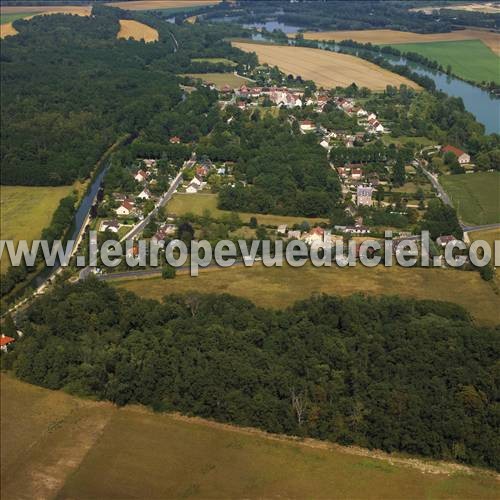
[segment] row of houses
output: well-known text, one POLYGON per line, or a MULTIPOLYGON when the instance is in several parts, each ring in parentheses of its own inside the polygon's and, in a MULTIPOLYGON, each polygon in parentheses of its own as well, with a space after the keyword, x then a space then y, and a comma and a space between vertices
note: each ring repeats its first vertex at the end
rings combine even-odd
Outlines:
POLYGON ((373 134, 377 134, 386 132, 385 128, 374 113, 369 112, 362 108, 355 105, 355 101, 350 98, 338 97, 334 97, 334 102, 336 106, 350 116, 354 116, 359 118, 358 124, 363 126, 368 133, 373 134))

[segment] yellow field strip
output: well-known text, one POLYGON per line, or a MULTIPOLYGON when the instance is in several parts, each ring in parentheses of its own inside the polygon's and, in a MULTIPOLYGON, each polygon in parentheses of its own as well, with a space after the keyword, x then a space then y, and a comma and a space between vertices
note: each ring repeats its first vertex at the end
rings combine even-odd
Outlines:
POLYGON ((117 34, 117 38, 127 39, 131 38, 138 41, 143 40, 146 42, 153 42, 158 41, 159 37, 158 31, 145 24, 132 20, 120 20, 120 29, 117 34))

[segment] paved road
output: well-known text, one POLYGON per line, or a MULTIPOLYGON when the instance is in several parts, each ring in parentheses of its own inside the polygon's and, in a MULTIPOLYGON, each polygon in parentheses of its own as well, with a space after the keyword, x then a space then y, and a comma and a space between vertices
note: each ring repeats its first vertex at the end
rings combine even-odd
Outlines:
POLYGON ((438 196, 442 199, 443 203, 453 208, 453 204, 450 198, 441 185, 438 180, 438 176, 429 172, 423 165, 420 161, 420 165, 424 173, 429 179, 431 183, 438 193, 438 196))
MULTIPOLYGON (((126 240, 130 240, 137 236, 148 224, 154 216, 158 213, 159 209, 165 205, 171 198, 180 184, 182 183, 182 175, 185 169, 193 166, 196 162, 196 158, 194 155, 190 160, 186 161, 177 175, 172 182, 168 190, 163 194, 153 210, 141 221, 133 227, 133 229, 120 239, 120 243, 126 240)), ((92 271, 92 266, 87 266, 79 272, 79 279, 86 279, 92 271)))
POLYGON ((500 223, 492 223, 494 224, 490 224, 475 226, 467 226, 463 224, 462 223, 462 228, 464 232, 471 232, 483 230, 499 228, 500 230, 500 223))

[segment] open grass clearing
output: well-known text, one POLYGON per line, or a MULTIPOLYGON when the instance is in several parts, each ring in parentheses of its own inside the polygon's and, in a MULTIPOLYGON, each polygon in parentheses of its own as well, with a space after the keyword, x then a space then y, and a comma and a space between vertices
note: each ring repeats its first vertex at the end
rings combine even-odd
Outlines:
POLYGON ((206 83, 210 83, 215 85, 218 89, 222 89, 226 85, 232 88, 238 88, 244 85, 248 85, 249 81, 248 80, 233 73, 188 73, 190 74, 179 75, 182 76, 187 76, 195 79, 199 79, 206 83))
MULTIPOLYGON (((0 186, 0 239, 18 241, 24 239, 29 242, 40 237, 42 230, 49 225, 53 214, 61 199, 70 194, 76 186, 43 187, 21 186, 0 186)), ((1 259, 0 266, 1 272, 5 271, 9 264, 8 258, 5 253, 1 259)))
POLYGON ((338 86, 346 87, 354 82, 360 87, 365 87, 375 90, 384 90, 388 84, 398 86, 404 84, 412 88, 421 88, 416 84, 408 79, 379 67, 372 63, 357 57, 318 49, 267 44, 258 44, 245 42, 233 41, 232 45, 247 52, 256 52, 260 63, 267 63, 271 66, 278 66, 284 73, 300 76, 304 79, 312 80, 319 86, 326 88, 332 88, 338 86))
POLYGON ((445 41, 470 40, 480 40, 492 50, 495 54, 500 55, 500 34, 491 31, 478 29, 467 29, 454 31, 447 33, 440 33, 424 34, 385 29, 375 29, 373 30, 333 31, 317 32, 308 32, 304 33, 304 38, 312 40, 333 40, 338 41, 350 39, 361 43, 386 44, 394 44, 415 43, 445 41))
POLYGON ((452 200, 454 206, 457 210, 460 217, 465 223, 480 225, 500 222, 500 172, 478 172, 480 173, 453 175, 444 175, 440 177, 440 182, 445 190, 452 200))
POLYGON ((141 407, 116 408, 109 404, 82 400, 57 391, 51 391, 21 382, 6 374, 1 374, 2 498, 139 498, 330 498, 495 498, 498 488, 494 474, 447 463, 412 459, 356 448, 343 447, 313 440, 301 440, 268 434, 254 429, 240 428, 199 419, 167 414, 155 414, 141 407))
MULTIPOLYGON (((167 213, 179 216, 189 213, 196 215, 203 215, 206 210, 210 211, 211 216, 215 218, 219 218, 230 214, 231 212, 217 208, 217 194, 182 194, 176 193, 167 206, 167 213)), ((240 212, 238 215, 243 222, 249 222, 251 217, 256 217, 259 224, 274 226, 282 224, 289 224, 287 225, 299 224, 304 221, 308 221, 312 225, 328 221, 328 219, 320 218, 312 218, 278 215, 240 212)))
POLYGON ((379 266, 372 268, 366 268, 360 264, 350 268, 325 267, 317 268, 308 264, 300 268, 295 268, 288 266, 267 268, 259 263, 252 267, 236 266, 224 269, 210 268, 200 272, 199 277, 192 277, 186 273, 181 273, 173 280, 166 280, 155 278, 113 281, 115 285, 133 292, 140 296, 159 300, 171 293, 192 292, 196 290, 208 293, 227 293, 247 298, 259 306, 277 308, 284 308, 291 305, 296 301, 308 298, 315 293, 322 293, 345 296, 355 293, 366 293, 372 295, 397 295, 405 298, 441 300, 456 303, 467 309, 478 324, 489 325, 500 324, 499 298, 488 284, 480 278, 479 273, 447 269, 404 268, 379 266))
POLYGON ((422 55, 441 64, 445 68, 451 66, 453 73, 462 78, 480 83, 483 81, 489 82, 494 81, 500 82, 500 57, 494 53, 480 40, 467 40, 463 41, 449 41, 422 43, 404 44, 393 44, 392 46, 403 52, 414 52, 422 55))
POLYGON ((106 4, 126 10, 138 11, 151 10, 182 9, 187 8, 202 7, 219 3, 222 0, 140 0, 136 1, 130 1, 114 2, 106 4))
POLYGON ((31 12, 19 13, 3 13, 3 10, 0 14, 0 24, 4 24, 11 23, 19 19, 28 18, 26 17, 31 17, 38 14, 40 12, 35 11, 31 12))
POLYGON ((192 58, 191 61, 194 62, 204 62, 216 64, 223 64, 234 67, 238 65, 235 62, 230 60, 226 58, 192 58))
POLYGON ((126 39, 132 38, 137 41, 143 40, 146 42, 154 42, 158 41, 159 37, 158 31, 145 24, 132 20, 119 20, 120 25, 120 29, 117 34, 117 38, 126 39))

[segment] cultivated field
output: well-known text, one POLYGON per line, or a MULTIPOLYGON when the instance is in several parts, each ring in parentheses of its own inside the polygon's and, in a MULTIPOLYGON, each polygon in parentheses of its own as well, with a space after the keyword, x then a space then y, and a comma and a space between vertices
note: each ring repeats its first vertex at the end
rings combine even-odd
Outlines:
MULTIPOLYGON (((167 206, 167 211, 178 216, 188 213, 192 213, 196 215, 203 215, 204 211, 209 210, 213 218, 219 218, 225 215, 229 215, 230 211, 221 210, 217 208, 217 194, 175 194, 167 206)), ((299 224, 305 220, 313 224, 327 221, 327 219, 318 218, 314 219, 310 218, 286 216, 269 214, 247 213, 238 213, 240 219, 244 222, 248 222, 252 216, 256 217, 259 224, 275 226, 282 224, 292 225, 297 223, 299 224)))
POLYGON ((495 229, 489 229, 470 232, 468 234, 471 241, 482 240, 487 242, 493 250, 494 248, 495 241, 500 241, 500 227, 495 229))
POLYGON ((462 220, 467 223, 480 225, 500 222, 500 172, 481 172, 472 174, 451 175, 441 176, 440 181, 448 195, 449 195, 462 220))
POLYGON ((140 0, 138 1, 114 2, 106 5, 110 5, 127 10, 133 10, 137 11, 148 10, 159 10, 188 7, 201 7, 218 3, 222 0, 140 0))
POLYGON ((445 41, 476 40, 480 40, 490 48, 496 54, 500 55, 500 34, 484 30, 474 29, 468 29, 444 33, 423 34, 393 30, 382 29, 374 30, 340 31, 318 32, 308 32, 304 33, 304 38, 314 40, 333 40, 338 41, 350 39, 362 43, 386 44, 415 43, 445 41))
MULTIPOLYGON (((70 194, 75 186, 47 187, 7 186, 0 186, 0 239, 19 241, 21 239, 32 240, 40 237, 42 229, 48 226, 54 212, 62 198, 70 194)), ((3 272, 8 265, 8 259, 2 255, 0 267, 3 272)))
POLYGON ((500 324, 500 312, 498 308, 498 297, 487 283, 483 281, 477 272, 439 269, 407 268, 378 266, 373 268, 366 268, 360 265, 349 268, 317 268, 307 264, 301 268, 294 268, 287 266, 280 268, 267 268, 258 264, 252 267, 235 266, 227 269, 211 268, 200 272, 199 276, 194 278, 185 273, 181 273, 173 280, 164 280, 160 278, 139 279, 113 282, 117 286, 122 287, 144 297, 159 300, 171 293, 191 292, 195 290, 211 293, 228 293, 246 298, 258 305, 265 307, 283 308, 292 305, 295 301, 308 298, 314 293, 324 293, 345 296, 355 293, 366 293, 372 295, 397 295, 405 298, 441 300, 456 303, 466 308, 478 323, 491 325, 500 324))
POLYGON ((277 66, 287 74, 299 75, 304 79, 314 80, 316 84, 325 88, 331 88, 337 86, 345 87, 354 82, 360 87, 364 86, 374 90, 384 90, 388 84, 397 86, 404 84, 413 88, 419 88, 417 84, 403 77, 379 67, 367 61, 353 56, 317 49, 310 48, 246 43, 248 42, 232 42, 233 46, 248 52, 255 52, 261 63, 267 63, 272 66, 277 66))
POLYGON ((498 2, 487 2, 485 3, 454 4, 446 6, 434 7, 421 7, 410 9, 412 11, 421 11, 425 13, 432 13, 434 10, 443 8, 444 9, 461 10, 473 12, 489 13, 493 13, 497 14, 500 13, 500 7, 498 2))
POLYGON ((127 39, 131 38, 138 41, 143 40, 146 42, 153 42, 158 41, 159 37, 158 31, 145 24, 132 20, 120 20, 120 29, 117 34, 117 38, 127 39))
POLYGON ((116 408, 110 404, 87 401, 20 382, 4 373, 1 377, 1 455, 2 463, 1 476, 2 498, 8 500, 20 498, 186 498, 372 498, 494 498, 498 493, 498 484, 493 474, 446 463, 412 460, 356 448, 348 448, 311 440, 302 441, 179 415, 155 414, 141 407, 116 408))
POLYGON ((212 83, 219 89, 223 88, 226 85, 233 88, 238 88, 245 84, 248 84, 248 80, 232 73, 188 73, 190 74, 180 75, 181 76, 188 76, 193 78, 202 80, 207 83, 212 83))
POLYGON ((12 22, 16 19, 10 19, 10 21, 4 23, 3 18, 8 19, 8 16, 12 16, 17 15, 17 19, 23 18, 28 19, 36 15, 45 15, 62 13, 65 14, 71 14, 83 16, 88 16, 91 12, 91 6, 36 6, 36 12, 33 12, 35 6, 3 6, 0 10, 0 15, 2 18, 2 23, 0 26, 0 38, 16 35, 19 32, 12 26, 12 22))
POLYGON ((450 65, 454 74, 467 80, 475 81, 480 83, 483 81, 495 81, 500 82, 500 58, 479 40, 467 40, 463 41, 454 41, 438 42, 403 44, 393 44, 392 46, 402 51, 409 52, 416 52, 428 58, 436 61, 445 68, 450 65))

